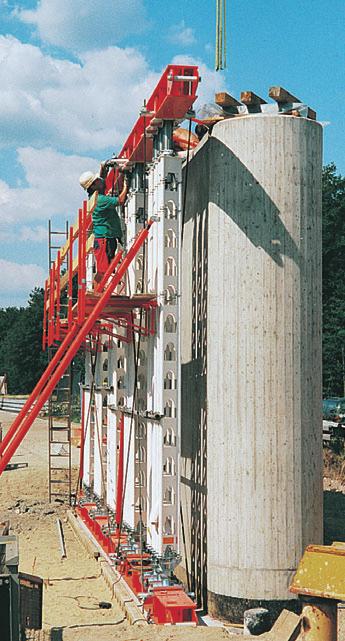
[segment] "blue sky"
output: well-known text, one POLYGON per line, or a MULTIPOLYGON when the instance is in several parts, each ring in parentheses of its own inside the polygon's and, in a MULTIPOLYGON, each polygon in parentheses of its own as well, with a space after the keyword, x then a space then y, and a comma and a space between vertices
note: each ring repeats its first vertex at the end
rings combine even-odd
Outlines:
POLYGON ((203 81, 200 87, 200 104, 211 101, 215 90, 227 90, 238 98, 241 90, 252 90, 266 99, 270 85, 282 85, 317 111, 318 119, 324 123, 324 163, 335 162, 339 171, 345 174, 344 133, 344 0, 278 3, 272 0, 228 1, 227 35, 228 39, 228 69, 221 73, 214 73, 215 0, 204 1, 120 0, 29 0, 22 2, 0 0, 0 80, 2 91, 0 106, 1 137, 0 142, 0 306, 25 304, 31 287, 43 283, 47 268, 47 221, 50 217, 57 228, 67 219, 73 220, 83 195, 78 184, 78 176, 85 169, 96 169, 100 160, 119 148, 129 132, 144 98, 148 97, 163 68, 176 58, 200 63, 203 81))

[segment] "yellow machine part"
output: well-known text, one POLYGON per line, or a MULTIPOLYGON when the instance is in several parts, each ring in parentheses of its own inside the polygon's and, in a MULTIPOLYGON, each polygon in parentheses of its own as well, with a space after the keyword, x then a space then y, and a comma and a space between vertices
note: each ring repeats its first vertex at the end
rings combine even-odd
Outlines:
POLYGON ((322 603, 308 604, 303 607, 302 616, 302 630, 298 640, 305 641, 337 641, 337 604, 331 601, 329 605, 324 600, 322 603))
POLYGON ((290 591, 302 595, 332 599, 339 601, 345 600, 345 544, 338 542, 330 546, 316 546, 312 545, 307 547, 298 567, 295 575, 290 586, 290 591))

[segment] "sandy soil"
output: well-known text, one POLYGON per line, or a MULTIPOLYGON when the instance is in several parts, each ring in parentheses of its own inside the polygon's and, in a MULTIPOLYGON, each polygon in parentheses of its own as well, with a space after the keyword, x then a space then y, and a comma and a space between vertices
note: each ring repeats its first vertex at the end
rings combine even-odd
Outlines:
MULTIPOLYGON (((123 613, 111 598, 111 594, 101 576, 97 561, 88 558, 66 520, 66 507, 56 502, 48 504, 48 470, 47 421, 38 418, 12 461, 29 463, 29 468, 5 472, 0 479, 0 522, 9 518, 13 532, 19 535, 20 557, 20 570, 37 575, 44 579, 43 610, 44 632, 32 634, 28 639, 35 641, 127 641, 148 641, 152 639, 159 641, 220 641, 224 639, 254 639, 254 637, 234 636, 225 628, 204 627, 192 628, 182 628, 153 626, 142 627, 132 626, 123 619, 123 613), (57 517, 62 519, 67 553, 67 559, 61 559, 56 522, 57 517), (112 601, 112 608, 108 610, 98 608, 99 601, 112 601)), ((345 483, 343 465, 340 475, 333 473, 336 466, 327 455, 325 463, 324 496, 325 518, 325 543, 329 544, 334 540, 345 540, 345 483)), ((14 415, 0 412, 0 421, 5 431, 14 419, 14 415)), ((345 639, 345 613, 343 609, 339 615, 340 623, 339 639, 345 639)), ((75 476, 79 452, 74 448, 73 455, 75 476)))
MULTIPOLYGON (((4 472, 0 480, 0 521, 10 520, 12 531, 19 536, 20 560, 20 570, 44 578, 43 611, 44 633, 33 634, 27 638, 49 641, 111 641, 148 641, 152 639, 159 641, 219 641, 233 637, 223 628, 179 628, 155 626, 139 627, 130 625, 123 617, 123 613, 111 598, 111 594, 100 574, 98 563, 87 556, 66 520, 66 507, 58 503, 48 504, 48 473, 47 420, 38 419, 13 458, 13 462, 29 462, 29 468, 4 472), (62 520, 68 558, 61 559, 56 520, 59 516, 62 520), (111 601, 112 609, 104 610, 97 606, 100 601, 111 601)), ((0 420, 5 432, 14 419, 14 414, 0 412, 0 420)), ((73 457, 76 466, 78 458, 78 451, 74 450, 73 457)))

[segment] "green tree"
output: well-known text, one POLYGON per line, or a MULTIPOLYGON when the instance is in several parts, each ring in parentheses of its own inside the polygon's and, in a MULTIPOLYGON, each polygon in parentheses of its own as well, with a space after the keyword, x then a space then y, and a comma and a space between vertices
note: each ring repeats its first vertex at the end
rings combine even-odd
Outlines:
POLYGON ((323 390, 325 396, 344 396, 343 367, 343 355, 345 348, 345 281, 344 277, 345 269, 345 178, 337 173, 336 167, 333 163, 326 166, 323 171, 323 390))
MULTIPOLYGON (((0 310, 0 374, 7 373, 9 393, 14 394, 25 394, 30 393, 38 381, 47 365, 48 359, 48 353, 42 351, 42 338, 44 291, 40 288, 35 288, 30 294, 27 307, 23 308, 10 307, 0 310)), ((83 380, 84 370, 84 352, 80 351, 73 360, 73 387, 74 405, 79 403, 79 382, 83 380)))
POLYGON ((0 348, 1 354, 0 369, 8 374, 9 393, 16 394, 30 393, 37 382, 46 366, 47 360, 46 354, 42 352, 42 327, 44 290, 36 287, 29 296, 28 306, 24 308, 7 308, 7 310, 1 310, 0 318, 6 319, 4 312, 11 310, 10 314, 12 321, 5 331, 0 332, 1 339, 0 348))

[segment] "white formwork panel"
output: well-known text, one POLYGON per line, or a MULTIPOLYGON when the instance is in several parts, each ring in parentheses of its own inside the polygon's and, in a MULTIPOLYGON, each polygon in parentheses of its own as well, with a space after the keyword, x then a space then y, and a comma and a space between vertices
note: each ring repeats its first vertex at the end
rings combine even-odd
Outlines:
POLYGON ((83 472, 83 482, 89 487, 91 483, 91 447, 90 443, 91 439, 91 411, 89 411, 90 403, 90 388, 85 387, 83 391, 84 415, 84 449, 83 472))
POLYGON ((134 486, 135 482, 135 427, 134 418, 131 422, 131 415, 124 415, 124 478, 126 482, 124 497, 123 519, 130 527, 135 528, 135 490, 134 486))
POLYGON ((83 473, 83 482, 88 486, 90 486, 92 481, 93 471, 91 456, 91 442, 93 425, 92 422, 92 411, 90 406, 91 398, 91 382, 92 378, 91 369, 91 357, 90 352, 87 351, 85 361, 85 385, 83 390, 84 406, 84 450, 83 473))
MULTIPOLYGON (((139 212, 143 209, 144 197, 142 192, 132 192, 129 197, 127 205, 127 247, 131 246, 136 236, 142 228, 142 223, 139 222, 139 212)), ((142 248, 138 254, 132 262, 128 269, 129 290, 126 294, 133 295, 136 291, 138 282, 137 275, 139 269, 141 272, 141 268, 143 255, 142 248)))
POLYGON ((118 438, 117 437, 117 413, 115 409, 116 404, 117 376, 117 347, 115 341, 111 340, 109 344, 108 353, 108 382, 109 386, 107 415, 108 413, 107 436, 107 449, 106 453, 107 459, 107 504, 111 510, 115 510, 116 492, 117 453, 118 438))
POLYGON ((94 492, 97 496, 102 497, 102 426, 103 394, 102 389, 103 367, 104 355, 102 349, 102 343, 96 345, 97 350, 94 379, 95 388, 94 399, 94 412, 93 439, 91 439, 91 447, 93 450, 93 488, 94 492))
MULTIPOLYGON (((147 383, 147 348, 145 339, 142 335, 138 346, 138 336, 136 336, 136 347, 139 351, 135 414, 132 423, 132 434, 129 454, 125 448, 126 462, 128 457, 128 467, 125 500, 125 512, 128 518, 124 518, 131 526, 136 527, 140 518, 140 503, 142 518, 146 522, 146 491, 145 482, 146 476, 145 472, 146 458, 146 433, 142 424, 138 422, 137 412, 143 413, 146 409, 147 383)), ((143 228, 144 196, 143 191, 135 191, 130 196, 127 207, 127 231, 128 245, 132 244, 133 240, 143 228)), ((147 290, 146 283, 142 284, 143 270, 146 278, 147 274, 146 264, 144 267, 144 257, 147 262, 147 252, 142 248, 129 268, 129 289, 128 294, 132 295, 147 290)), ((126 348, 128 367, 126 374, 126 405, 128 409, 132 409, 135 376, 133 346, 129 344, 126 348)), ((131 419, 127 417, 125 421, 125 432, 129 433, 131 419)), ((146 214, 150 215, 150 206, 148 206, 146 214)), ((138 317, 134 320, 138 323, 138 317)))
POLYGON ((141 503, 141 513, 143 522, 147 524, 147 514, 146 510, 147 506, 147 430, 146 421, 137 416, 135 428, 135 499, 136 527, 140 519, 140 511, 139 507, 141 503))
POLYGON ((149 176, 149 182, 152 186, 153 195, 152 199, 155 209, 152 214, 158 215, 159 220, 151 227, 149 241, 148 290, 157 292, 158 300, 156 335, 148 341, 149 345, 148 358, 149 364, 148 391, 147 398, 148 410, 162 416, 161 421, 152 423, 148 429, 147 448, 147 493, 148 541, 158 553, 162 554, 168 545, 177 549, 178 513, 178 489, 177 485, 178 471, 179 399, 178 389, 180 364, 179 349, 179 228, 178 213, 180 209, 181 191, 181 158, 163 154, 155 163, 149 176), (158 519, 154 518, 158 511, 158 519))
POLYGON ((94 434, 93 444, 94 452, 94 491, 97 496, 101 498, 103 496, 102 463, 103 465, 102 456, 102 419, 103 399, 103 395, 102 391, 95 391, 95 411, 94 434))
POLYGON ((162 472, 163 460, 162 431, 160 423, 148 421, 147 424, 147 541, 157 553, 161 554, 163 549, 162 538, 163 498, 163 485, 162 472))
POLYGON ((93 275, 94 261, 94 256, 92 252, 87 256, 86 267, 86 289, 88 290, 92 290, 93 288, 93 279, 94 273, 93 275))
POLYGON ((134 488, 135 470, 135 424, 134 417, 132 421, 130 410, 131 412, 133 405, 134 377, 134 364, 133 347, 132 342, 124 345, 124 350, 126 361, 126 367, 124 380, 125 406, 127 411, 124 415, 124 478, 126 482, 124 489, 124 499, 123 520, 133 528, 135 524, 134 506, 135 498, 134 488))

